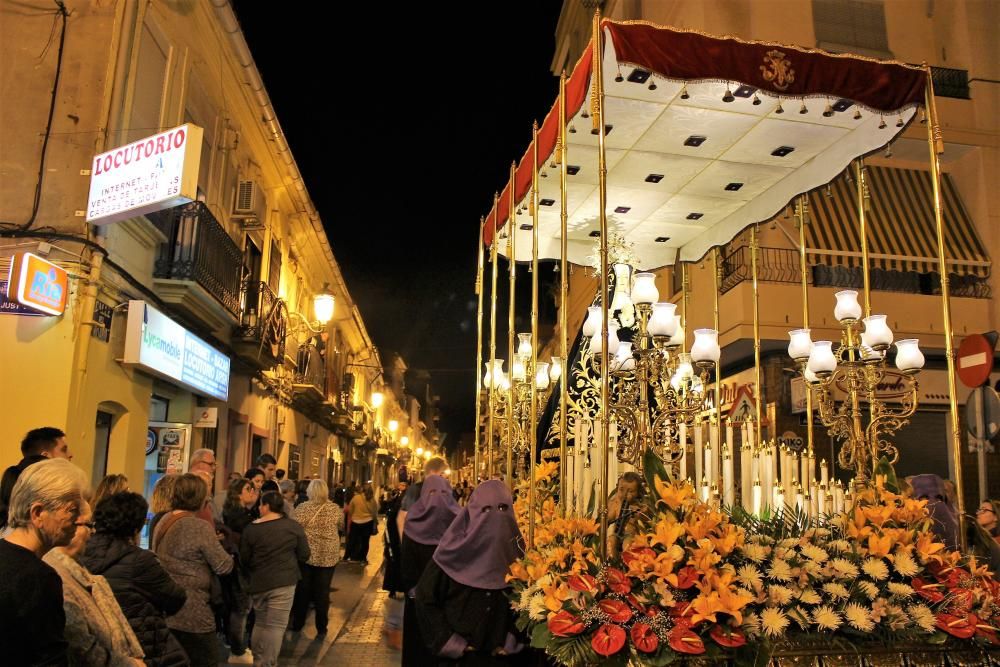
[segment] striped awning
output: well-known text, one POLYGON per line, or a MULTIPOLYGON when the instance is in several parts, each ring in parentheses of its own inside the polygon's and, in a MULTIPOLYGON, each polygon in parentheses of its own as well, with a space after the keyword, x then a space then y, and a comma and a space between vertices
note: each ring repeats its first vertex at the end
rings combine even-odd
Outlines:
MULTIPOLYGON (((871 203, 867 217, 870 267, 891 271, 933 273, 938 271, 936 238, 931 175, 927 171, 869 166, 866 171, 871 203)), ((860 266, 860 239, 857 209, 857 187, 844 172, 827 186, 809 193, 811 224, 806 226, 807 247, 811 261, 827 265, 860 266)), ((950 177, 943 174, 943 207, 946 257, 950 274, 986 277, 990 272, 989 257, 950 177)))

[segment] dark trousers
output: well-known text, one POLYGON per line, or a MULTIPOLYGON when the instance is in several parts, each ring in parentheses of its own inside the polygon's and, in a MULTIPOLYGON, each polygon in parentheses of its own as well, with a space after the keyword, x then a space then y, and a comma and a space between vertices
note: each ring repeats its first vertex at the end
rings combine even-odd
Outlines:
POLYGON ((351 560, 362 561, 366 561, 372 535, 372 521, 361 523, 352 523, 348 539, 348 544, 346 552, 346 557, 351 560))
POLYGON ((192 667, 217 667, 219 660, 218 649, 219 643, 215 632, 201 633, 192 633, 175 630, 171 631, 187 654, 192 667))
POLYGON ((300 565, 302 577, 296 587, 292 611, 291 630, 298 631, 304 627, 310 603, 315 607, 315 624, 317 632, 321 634, 327 632, 330 601, 329 601, 331 582, 336 567, 318 567, 305 564, 300 565))

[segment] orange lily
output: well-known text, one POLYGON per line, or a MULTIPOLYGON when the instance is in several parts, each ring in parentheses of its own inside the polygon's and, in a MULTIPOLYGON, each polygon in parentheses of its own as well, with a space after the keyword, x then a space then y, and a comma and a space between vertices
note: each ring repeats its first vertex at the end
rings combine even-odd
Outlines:
POLYGON ((859 507, 855 507, 853 520, 848 520, 846 528, 849 536, 859 541, 864 540, 873 532, 872 527, 868 525, 868 521, 864 513, 863 508, 859 507))
POLYGON ((563 602, 570 596, 569 588, 563 583, 543 587, 543 591, 545 595, 544 601, 546 608, 554 612, 561 611, 563 602))
POLYGON ((743 530, 730 524, 719 527, 715 535, 710 535, 708 538, 712 543, 719 554, 724 557, 730 554, 735 548, 743 543, 743 530))
POLYGON ((712 543, 709 539, 702 539, 698 541, 698 546, 691 550, 691 555, 689 560, 700 572, 706 572, 714 567, 714 565, 720 561, 722 557, 714 551, 714 547, 712 543))
POLYGON ((661 501, 665 503, 670 509, 675 510, 679 508, 687 501, 694 497, 694 493, 692 488, 689 484, 675 482, 671 483, 667 483, 657 478, 654 482, 656 489, 661 501))
POLYGON ((916 542, 916 552, 921 555, 924 560, 932 560, 940 563, 944 562, 941 554, 937 554, 945 549, 945 544, 935 541, 935 535, 929 531, 919 533, 916 542))
POLYGON ((683 535, 685 530, 684 525, 672 520, 664 519, 658 522, 655 527, 655 532, 651 540, 652 544, 659 544, 667 548, 676 543, 677 539, 683 535))
POLYGON ((888 556, 893 546, 893 539, 889 536, 883 536, 881 537, 875 534, 871 534, 868 539, 868 547, 869 555, 874 556, 888 556))
POLYGON ((881 528, 891 517, 895 507, 884 505, 874 505, 861 508, 864 515, 870 522, 881 528))
POLYGON ((725 607, 721 604, 718 592, 712 591, 713 592, 700 594, 691 604, 691 608, 694 612, 691 618, 692 626, 703 620, 707 620, 713 622, 717 622, 716 614, 725 611, 725 607))

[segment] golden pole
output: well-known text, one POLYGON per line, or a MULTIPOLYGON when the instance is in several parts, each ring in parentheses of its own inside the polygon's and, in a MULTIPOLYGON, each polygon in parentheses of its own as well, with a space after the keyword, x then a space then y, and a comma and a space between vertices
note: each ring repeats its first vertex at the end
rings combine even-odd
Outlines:
POLYGON ((682 324, 684 339, 681 352, 688 350, 688 340, 689 328, 688 324, 690 300, 690 277, 688 271, 688 264, 682 261, 681 266, 682 306, 682 324))
POLYGON ((607 560, 607 537, 608 529, 607 502, 609 469, 608 465, 609 435, 609 386, 608 357, 609 307, 608 229, 606 212, 607 200, 606 132, 603 115, 604 105, 603 72, 601 18, 599 9, 594 12, 593 25, 593 85, 591 93, 591 113, 594 129, 598 135, 599 181, 599 215, 601 286, 601 325, 600 332, 602 341, 600 359, 601 384, 600 389, 600 412, 601 436, 600 440, 601 462, 599 495, 600 539, 599 547, 602 560, 607 560))
POLYGON ((530 387, 530 418, 528 426, 529 448, 529 468, 528 472, 529 492, 529 511, 528 544, 529 548, 533 546, 535 522, 535 470, 537 451, 538 390, 536 379, 538 351, 538 261, 539 229, 538 208, 539 186, 538 155, 538 124, 536 120, 533 125, 532 156, 532 188, 530 201, 532 224, 531 335, 531 362, 526 371, 526 379, 530 387))
POLYGON ((755 371, 755 403, 756 433, 759 442, 763 442, 762 431, 762 388, 760 358, 759 302, 758 279, 758 245, 757 228, 756 223, 751 229, 751 240, 750 244, 752 277, 753 324, 755 371))
MULTIPOLYGON (((803 328, 809 330, 809 305, 806 243, 805 238, 805 228, 808 218, 808 196, 802 193, 799 197, 796 207, 796 215, 798 219, 799 235, 799 246, 801 281, 803 313, 803 328)), ((814 456, 814 436, 812 390, 803 378, 806 394, 807 426, 807 451, 810 461, 814 456)))
MULTIPOLYGON (((725 462, 722 457, 723 440, 722 435, 721 388, 721 357, 719 363, 715 363, 715 384, 714 391, 716 440, 718 444, 718 450, 714 455, 718 457, 719 465, 718 470, 722 471, 725 462)), ((717 336, 720 330, 720 308, 719 304, 721 285, 720 249, 716 246, 713 250, 713 269, 714 303, 713 321, 717 336)), ((731 450, 730 456, 734 455, 731 450)))
POLYGON ((568 515, 569 501, 567 444, 568 430, 567 426, 568 416, 568 388, 567 379, 570 372, 570 365, 568 357, 568 248, 567 171, 567 132, 565 98, 567 77, 565 70, 561 73, 560 84, 559 113, 560 114, 558 151, 560 166, 560 215, 561 237, 560 260, 560 343, 563 371, 559 379, 560 385, 560 501, 564 515, 568 515))
POLYGON ((475 291, 478 296, 477 323, 477 352, 475 372, 476 380, 476 427, 474 445, 474 468, 477 479, 480 469, 481 455, 480 450, 482 421, 481 408, 482 399, 481 395, 482 387, 480 374, 483 366, 482 357, 483 331, 483 289, 484 267, 484 246, 483 241, 485 220, 481 217, 479 230, 478 247, 477 274, 475 285, 475 291))
POLYGON ((493 474, 494 446, 494 437, 495 389, 498 384, 496 373, 496 323, 497 301, 497 255, 499 228, 498 194, 494 194, 494 231, 491 246, 491 299, 490 336, 491 384, 489 394, 488 432, 487 449, 487 479, 491 479, 493 474))
POLYGON ((508 487, 512 492, 514 488, 513 473, 513 451, 516 428, 515 421, 515 383, 513 375, 516 333, 515 328, 516 276, 516 263, 515 259, 516 245, 516 233, 515 210, 516 201, 515 186, 516 163, 512 161, 510 169, 509 200, 510 221, 508 241, 509 285, 508 331, 508 353, 511 374, 507 400, 508 406, 506 417, 507 446, 506 451, 506 471, 508 487))
POLYGON ((945 352, 948 366, 949 400, 952 432, 951 439, 958 513, 960 522, 959 529, 960 544, 962 551, 966 550, 964 485, 963 480, 961 454, 961 434, 957 401, 955 357, 951 312, 949 282, 944 241, 944 224, 942 211, 941 172, 939 155, 944 152, 943 139, 938 121, 930 67, 924 64, 927 78, 925 93, 927 112, 928 145, 932 170, 933 201, 938 251, 938 263, 941 282, 942 307, 945 339, 945 352))
POLYGON ((868 196, 866 178, 866 170, 862 157, 855 162, 855 180, 857 191, 857 203, 859 220, 862 261, 863 289, 864 311, 865 317, 871 316, 870 297, 870 287, 869 260, 867 240, 867 220, 868 196))

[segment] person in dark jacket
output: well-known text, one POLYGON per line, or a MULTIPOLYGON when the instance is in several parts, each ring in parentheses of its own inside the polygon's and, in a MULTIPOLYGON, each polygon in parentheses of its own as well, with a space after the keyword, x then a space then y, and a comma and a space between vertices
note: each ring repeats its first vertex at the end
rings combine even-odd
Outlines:
POLYGON ((430 562, 438 543, 461 508, 455 503, 450 483, 441 475, 430 475, 422 484, 419 498, 407 513, 401 545, 402 558, 400 569, 402 589, 405 593, 403 627, 402 662, 403 666, 432 664, 435 658, 427 650, 417 619, 417 612, 414 602, 414 590, 426 567, 430 562))
POLYGON ((252 645, 254 664, 263 667, 276 665, 285 629, 288 625, 296 585, 300 578, 300 563, 306 562, 311 555, 306 535, 301 525, 283 514, 284 500, 279 492, 268 491, 263 494, 260 504, 261 517, 246 527, 240 541, 240 562, 247 576, 247 591, 251 596, 255 617, 252 645))
POLYGON ((397 519, 403 496, 408 485, 404 482, 399 482, 399 487, 387 503, 385 511, 386 521, 383 539, 384 571, 382 589, 389 592, 389 600, 386 604, 385 629, 390 647, 400 650, 402 641, 402 629, 403 601, 397 598, 397 594, 406 592, 402 586, 401 565, 402 559, 400 538, 397 519))
POLYGON ((423 664, 452 664, 475 665, 507 664, 509 657, 523 650, 524 645, 517 637, 512 612, 506 598, 506 575, 511 564, 523 554, 523 540, 514 515, 513 500, 507 487, 497 479, 483 483, 474 491, 467 506, 460 512, 443 536, 415 591, 415 603, 425 643, 436 659, 423 664))
POLYGON ((150 667, 181 667, 189 664, 186 653, 167 626, 165 617, 179 611, 186 600, 187 594, 162 567, 154 553, 138 547, 138 539, 145 522, 148 505, 141 495, 131 492, 119 492, 106 497, 96 507, 94 517, 97 532, 90 540, 80 562, 93 574, 103 576, 108 582, 114 595, 140 643, 145 654, 145 662, 150 667))
POLYGON ((258 489, 250 479, 243 478, 230 482, 222 512, 224 525, 228 532, 228 539, 223 544, 224 548, 236 558, 233 571, 220 578, 225 609, 222 625, 229 644, 231 654, 229 661, 237 663, 244 659, 252 660, 252 654, 247 653, 247 623, 251 606, 250 598, 242 582, 242 565, 238 558, 241 535, 244 531, 258 516, 257 504, 259 497, 258 489))

